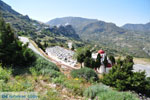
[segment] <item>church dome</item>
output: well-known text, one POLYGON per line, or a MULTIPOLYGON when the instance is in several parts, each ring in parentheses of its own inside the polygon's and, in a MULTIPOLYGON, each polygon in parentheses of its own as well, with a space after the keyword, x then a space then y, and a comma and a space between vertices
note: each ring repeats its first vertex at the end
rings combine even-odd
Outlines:
POLYGON ((102 50, 99 50, 98 52, 99 54, 103 54, 106 53, 102 50))

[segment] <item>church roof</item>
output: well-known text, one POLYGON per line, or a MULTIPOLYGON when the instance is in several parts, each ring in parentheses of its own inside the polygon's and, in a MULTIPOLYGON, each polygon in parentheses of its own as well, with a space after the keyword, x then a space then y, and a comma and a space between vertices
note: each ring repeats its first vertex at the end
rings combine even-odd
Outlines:
POLYGON ((106 53, 102 50, 99 50, 98 52, 99 54, 103 54, 106 53))

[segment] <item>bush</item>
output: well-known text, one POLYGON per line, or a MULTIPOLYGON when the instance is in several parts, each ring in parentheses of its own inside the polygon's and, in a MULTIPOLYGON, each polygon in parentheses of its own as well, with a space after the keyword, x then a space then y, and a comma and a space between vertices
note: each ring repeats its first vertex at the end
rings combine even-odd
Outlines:
POLYGON ((122 61, 119 59, 120 60, 116 62, 118 62, 117 65, 113 66, 111 70, 110 70, 108 74, 105 74, 102 80, 103 83, 110 86, 117 88, 119 90, 123 91, 130 90, 134 91, 138 93, 143 93, 141 94, 149 96, 150 92, 150 83, 146 77, 145 72, 133 72, 133 62, 132 57, 127 56, 127 58, 123 61, 122 61), (128 58, 130 59, 127 59, 128 58))
POLYGON ((128 92, 118 92, 114 90, 113 90, 107 86, 106 86, 102 84, 99 84, 91 86, 84 91, 84 96, 88 98, 91 98, 93 100, 138 100, 137 96, 135 94, 128 92))
POLYGON ((52 78, 52 82, 57 84, 64 85, 64 83, 66 79, 66 77, 65 77, 61 75, 61 76, 54 78, 52 78))
POLYGON ((94 99, 97 95, 99 93, 104 92, 108 92, 108 88, 110 87, 100 84, 102 85, 96 84, 98 85, 94 85, 88 88, 84 91, 84 96, 89 98, 94 99))
POLYGON ((1 64, 0 66, 0 81, 8 81, 8 79, 9 79, 11 74, 11 70, 6 69, 2 68, 1 64))
POLYGON ((38 73, 39 74, 43 74, 44 75, 52 72, 53 71, 61 71, 59 69, 54 63, 50 62, 43 58, 39 56, 38 55, 37 61, 36 59, 35 63, 31 66, 35 68, 35 69, 38 73))
POLYGON ((92 58, 86 57, 84 60, 84 66, 90 68, 95 68, 95 64, 96 64, 95 60, 92 58))
POLYGON ((87 80, 88 81, 98 81, 99 80, 98 76, 94 70, 89 68, 85 68, 87 67, 76 70, 72 70, 71 72, 71 76, 74 78, 83 78, 87 80))
POLYGON ((55 78, 61 76, 59 75, 64 75, 62 73, 51 69, 41 69, 39 73, 39 74, 44 75, 50 75, 51 78, 55 78))

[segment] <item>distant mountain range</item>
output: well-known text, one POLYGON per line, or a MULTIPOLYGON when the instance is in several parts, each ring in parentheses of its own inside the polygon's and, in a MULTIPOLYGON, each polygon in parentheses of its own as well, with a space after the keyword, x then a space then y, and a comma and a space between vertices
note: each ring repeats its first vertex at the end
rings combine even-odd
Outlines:
POLYGON ((35 20, 31 19, 26 15, 25 16, 12 9, 11 6, 7 5, 7 4, 0 0, 0 11, 3 17, 6 22, 11 24, 15 30, 20 34, 18 35, 25 35, 29 36, 36 41, 40 41, 42 43, 46 42, 53 45, 53 44, 66 45, 68 40, 69 41, 73 41, 79 45, 81 45, 85 43, 85 42, 91 44, 97 44, 97 46, 104 47, 115 50, 115 52, 117 51, 122 53, 120 54, 128 54, 139 57, 149 57, 150 55, 150 40, 149 23, 148 23, 144 25, 124 25, 123 27, 119 27, 117 26, 113 23, 109 23, 95 19, 90 19, 78 17, 71 17, 57 18, 50 21, 45 24, 35 20), (82 39, 82 41, 79 40, 82 39))
POLYGON ((150 31, 150 22, 146 24, 126 24, 123 26, 121 27, 128 30, 139 31, 150 31))
POLYGON ((90 19, 79 17, 65 17, 61 18, 56 18, 51 20, 46 23, 47 24, 51 26, 67 25, 72 25, 77 32, 79 34, 84 33, 82 32, 86 29, 85 28, 90 26, 90 25, 94 26, 93 25, 101 26, 97 28, 101 28, 100 31, 103 31, 102 28, 106 28, 104 30, 108 29, 107 30, 107 31, 109 30, 113 31, 114 30, 121 30, 120 32, 122 33, 129 30, 132 31, 150 31, 150 22, 146 24, 126 24, 121 27, 119 27, 112 23, 107 23, 103 21, 101 21, 97 19, 90 19))
POLYGON ((63 18, 58 18, 51 20, 45 24, 48 24, 53 26, 62 25, 72 25, 75 30, 76 30, 77 34, 81 32, 84 27, 89 24, 95 22, 99 21, 95 19, 90 19, 78 17, 65 17, 63 18))
POLYGON ((126 52, 132 55, 141 57, 145 57, 150 55, 150 43, 149 45, 150 39, 150 32, 146 32, 149 30, 149 23, 141 26, 143 27, 138 29, 139 25, 134 25, 134 28, 129 28, 129 27, 133 25, 125 25, 125 26, 121 27, 116 26, 114 23, 109 23, 95 19, 91 19, 76 17, 64 17, 62 18, 58 18, 51 20, 48 22, 46 23, 49 24, 51 26, 68 25, 72 25, 75 30, 82 40, 87 41, 90 43, 94 43, 100 45, 105 46, 109 48, 116 49, 116 50, 121 52, 122 51, 123 53, 126 52), (127 28, 126 26, 128 26, 128 28, 127 28))

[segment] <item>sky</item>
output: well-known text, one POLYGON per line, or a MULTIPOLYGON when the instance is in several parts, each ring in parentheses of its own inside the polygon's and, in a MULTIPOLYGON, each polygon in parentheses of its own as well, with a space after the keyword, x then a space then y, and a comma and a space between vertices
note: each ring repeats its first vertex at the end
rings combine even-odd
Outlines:
POLYGON ((150 0, 1 0, 8 4, 15 10, 20 13, 24 15, 27 15, 31 18, 42 22, 46 22, 52 19, 57 18, 70 16, 77 17, 83 17, 87 18, 98 19, 103 21, 115 23, 116 25, 121 26, 127 23, 140 24, 144 24, 148 22, 150 22, 150 0))

